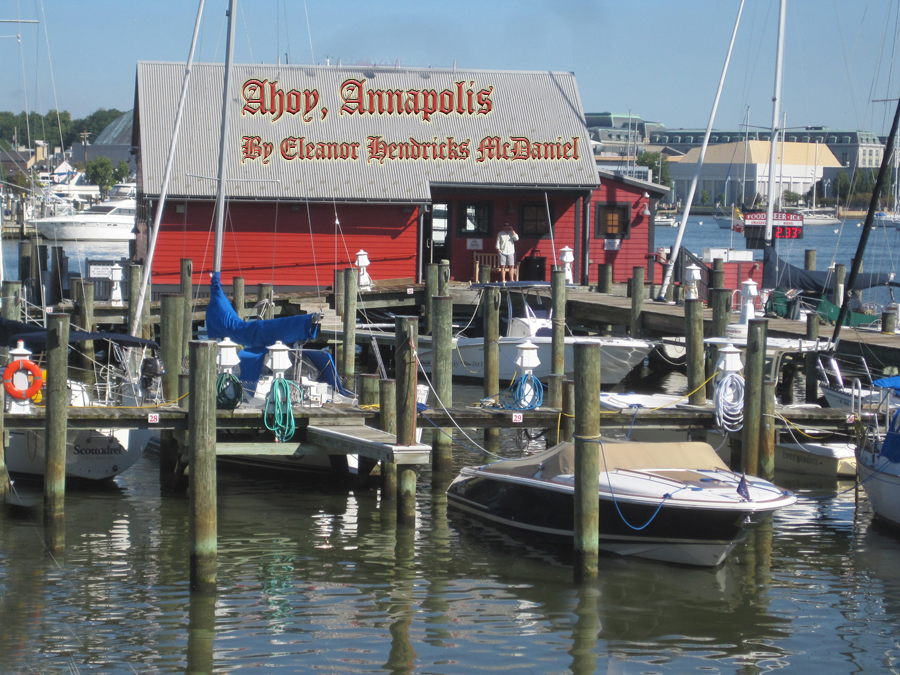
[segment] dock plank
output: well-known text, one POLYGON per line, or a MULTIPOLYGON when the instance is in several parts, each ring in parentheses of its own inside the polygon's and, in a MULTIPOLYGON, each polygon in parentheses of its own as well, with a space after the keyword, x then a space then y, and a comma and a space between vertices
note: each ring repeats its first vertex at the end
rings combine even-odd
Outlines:
POLYGON ((405 446, 396 444, 396 436, 372 427, 360 425, 336 427, 311 426, 307 427, 307 441, 351 454, 360 454, 381 461, 393 462, 397 464, 421 464, 430 462, 431 446, 423 444, 405 446))

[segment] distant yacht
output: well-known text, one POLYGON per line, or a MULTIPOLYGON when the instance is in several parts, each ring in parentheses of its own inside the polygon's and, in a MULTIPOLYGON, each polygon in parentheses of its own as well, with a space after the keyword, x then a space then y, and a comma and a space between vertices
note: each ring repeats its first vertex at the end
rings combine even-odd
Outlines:
POLYGON ((32 224, 42 236, 48 239, 72 241, 81 240, 114 241, 127 241, 135 238, 136 208, 136 183, 124 183, 113 186, 106 200, 84 211, 62 216, 54 216, 33 220, 32 224))
POLYGON ((837 225, 841 221, 835 216, 833 211, 828 209, 818 209, 812 208, 810 209, 801 209, 795 212, 803 217, 803 224, 811 226, 820 225, 837 225))

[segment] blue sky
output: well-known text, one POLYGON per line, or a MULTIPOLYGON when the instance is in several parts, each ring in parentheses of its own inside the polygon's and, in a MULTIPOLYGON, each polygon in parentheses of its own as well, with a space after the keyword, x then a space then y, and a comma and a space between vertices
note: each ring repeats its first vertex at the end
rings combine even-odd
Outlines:
MULTIPOLYGON (((273 63, 279 58, 295 63, 365 63, 489 69, 574 71, 585 111, 630 113, 673 127, 706 127, 740 0, 457 0, 451 1, 239 0, 235 62, 273 63)), ((41 19, 42 24, 21 26, 21 42, 8 36, 17 33, 16 24, 0 24, 0 110, 20 111, 26 107, 43 112, 58 107, 80 118, 100 108, 132 108, 137 60, 186 61, 197 10, 198 0, 0 0, 0 19, 41 19)), ((871 101, 895 97, 900 90, 897 0, 788 0, 783 106, 789 126, 817 125, 887 132, 894 105, 871 101)), ((749 106, 750 125, 771 126, 777 0, 747 0, 715 127, 733 129, 741 123, 749 106)), ((197 61, 224 61, 225 0, 206 0, 197 61)))

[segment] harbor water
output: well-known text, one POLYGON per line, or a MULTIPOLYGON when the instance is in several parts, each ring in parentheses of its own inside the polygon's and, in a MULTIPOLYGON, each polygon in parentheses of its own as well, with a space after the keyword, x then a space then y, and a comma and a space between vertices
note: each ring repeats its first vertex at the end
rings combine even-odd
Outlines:
MULTIPOLYGON (((504 671, 534 673, 756 673, 774 671, 829 674, 900 671, 900 537, 875 525, 864 497, 849 482, 800 490, 800 501, 755 528, 722 566, 712 569, 688 568, 631 558, 601 555, 598 581, 577 585, 566 553, 542 548, 448 513, 442 491, 450 477, 419 473, 417 529, 401 526, 379 502, 377 490, 355 491, 320 479, 293 483, 220 471, 218 493, 218 594, 206 596, 189 593, 188 498, 160 494, 156 455, 149 454, 105 489, 66 493, 66 554, 53 558, 44 552, 39 505, 0 516, 0 672, 7 673, 397 673, 463 673, 504 671)), ((455 465, 483 463, 485 458, 456 445, 455 465)), ((516 454, 512 430, 501 432, 501 455, 516 454)), ((18 484, 18 497, 40 504, 40 495, 18 484)))
MULTIPOLYGON (((453 476, 419 472, 416 529, 397 524, 392 505, 380 504, 377 489, 356 490, 322 478, 294 482, 220 470, 218 489, 218 594, 189 593, 188 499, 159 489, 158 457, 151 452, 103 488, 70 488, 66 496, 65 553, 48 556, 43 541, 40 488, 16 483, 16 496, 25 506, 0 514, 0 673, 395 673, 465 674, 488 671, 627 675, 689 672, 750 674, 776 671, 820 675, 900 671, 900 535, 875 523, 863 492, 850 483, 782 483, 798 492, 799 502, 756 526, 723 565, 712 569, 691 568, 609 555, 601 556, 598 581, 576 585, 568 552, 525 542, 447 511, 444 489, 453 476)), ((778 249, 791 262, 802 265, 804 248, 818 248, 820 270, 827 266, 834 228, 820 234, 809 227, 807 239, 778 249)), ((455 432, 454 468, 489 461, 474 448, 481 431, 455 432)), ((729 233, 712 225, 701 234, 688 233, 684 243, 700 254, 703 246, 727 246, 729 233)), ((499 455, 517 456, 515 430, 501 430, 499 455)), ((458 406, 480 399, 480 387, 457 387, 453 397, 458 406)), ((675 231, 657 227, 657 245, 667 245, 675 231)), ((849 266, 856 238, 836 258, 849 266)), ((893 261, 883 252, 884 270, 893 261)))

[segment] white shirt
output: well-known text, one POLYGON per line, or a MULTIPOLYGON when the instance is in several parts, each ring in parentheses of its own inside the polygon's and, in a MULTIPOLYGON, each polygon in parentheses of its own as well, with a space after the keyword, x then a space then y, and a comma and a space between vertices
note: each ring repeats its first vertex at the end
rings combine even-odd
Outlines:
POLYGON ((513 255, 515 252, 514 242, 519 240, 518 234, 513 231, 509 232, 502 230, 497 238, 496 247, 499 253, 503 255, 513 255))

